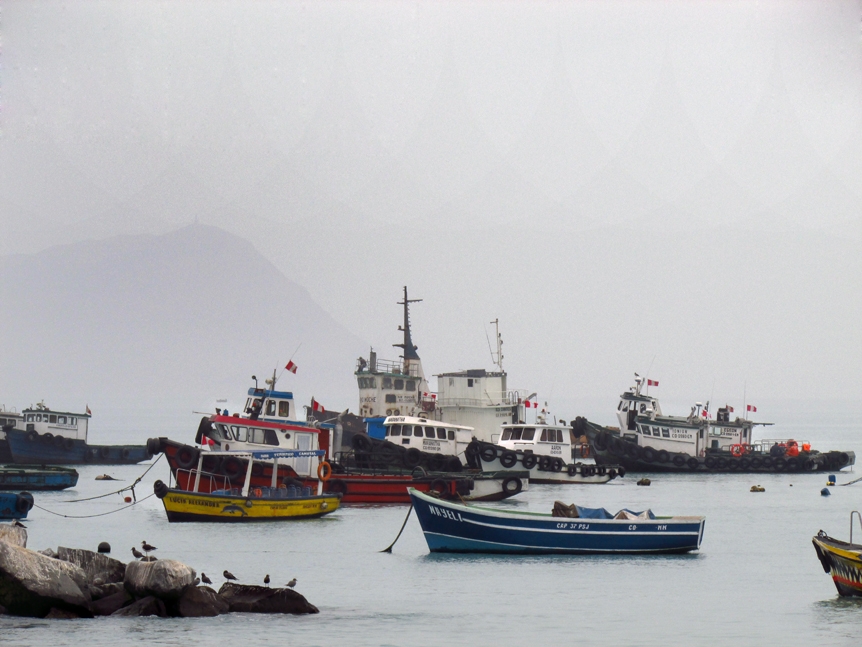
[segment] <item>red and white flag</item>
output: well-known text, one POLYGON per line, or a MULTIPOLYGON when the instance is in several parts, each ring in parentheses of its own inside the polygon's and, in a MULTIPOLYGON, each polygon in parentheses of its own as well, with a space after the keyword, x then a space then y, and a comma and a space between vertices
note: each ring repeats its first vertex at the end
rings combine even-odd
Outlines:
POLYGON ((92 413, 88 405, 86 405, 85 408, 86 408, 86 412, 88 415, 92 415, 92 413))
POLYGON ((747 405, 747 406, 746 410, 750 412, 757 412, 757 410, 756 406, 752 405, 747 405))
POLYGON ((325 409, 323 405, 318 402, 313 398, 312 399, 312 407, 313 411, 324 411, 325 409))
POLYGON ((285 367, 285 369, 294 374, 296 374, 297 370, 297 365, 291 360, 289 360, 289 361, 285 367))
POLYGON ((734 412, 734 408, 732 406, 726 405, 728 412, 732 413, 734 412))
POLYGON ((531 403, 530 401, 526 400, 524 403, 525 408, 529 408, 531 407, 536 408, 538 407, 538 403, 531 403))
POLYGON ((659 382, 656 380, 648 379, 647 382, 648 384, 646 385, 651 386, 659 386, 659 382))

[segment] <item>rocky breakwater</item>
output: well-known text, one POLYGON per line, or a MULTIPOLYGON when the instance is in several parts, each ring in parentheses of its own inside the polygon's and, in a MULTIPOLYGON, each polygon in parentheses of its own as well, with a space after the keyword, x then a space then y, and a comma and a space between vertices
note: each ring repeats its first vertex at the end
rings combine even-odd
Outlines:
POLYGON ((100 616, 208 617, 233 612, 304 614, 318 612, 317 608, 294 590, 227 583, 217 592, 208 586, 200 586, 194 569, 176 560, 148 558, 127 564, 94 551, 61 547, 56 551, 49 549, 39 552, 26 548, 27 539, 26 528, 0 523, 0 613, 41 618, 78 618, 100 616))

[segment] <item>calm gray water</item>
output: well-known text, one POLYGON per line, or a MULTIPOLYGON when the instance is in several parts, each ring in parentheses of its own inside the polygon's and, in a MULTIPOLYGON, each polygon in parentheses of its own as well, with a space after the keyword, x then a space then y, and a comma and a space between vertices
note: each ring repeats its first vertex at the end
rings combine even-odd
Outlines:
MULTIPOLYGON (((635 474, 603 486, 539 486, 499 506, 547 511, 556 499, 588 506, 650 508, 658 514, 699 514, 708 517, 700 553, 665 557, 584 557, 430 556, 414 517, 391 555, 378 553, 394 539, 408 507, 346 507, 327 518, 315 521, 252 525, 168 524, 159 500, 153 497, 130 509, 94 519, 65 519, 34 509, 28 522, 31 548, 66 546, 94 548, 103 539, 112 543, 115 558, 131 559, 130 548, 145 539, 158 547, 157 557, 178 559, 211 576, 218 587, 225 568, 247 583, 260 583, 267 572, 280 585, 297 576, 297 589, 321 609, 320 615, 301 617, 233 614, 211 619, 109 619, 53 621, 0 617, 0 641, 5 645, 115 645, 141 641, 158 645, 220 645, 252 640, 257 645, 523 645, 549 641, 586 645, 858 645, 862 634, 862 600, 839 599, 829 576, 823 573, 809 540, 820 529, 846 540, 850 510, 862 508, 862 484, 832 488, 832 497, 821 497, 825 475, 731 475, 722 476, 654 475, 652 487, 637 487, 635 474), (766 487, 765 494, 748 492, 755 482, 766 487)), ((147 467, 83 467, 77 490, 37 495, 37 505, 75 516, 111 511, 124 505, 118 497, 87 503, 63 503, 68 499, 112 491, 123 485, 93 480, 102 471, 130 482, 147 467)), ((862 458, 862 435, 850 410, 813 417, 769 435, 808 437, 818 449, 851 448, 862 458)), ((150 494, 153 480, 167 477, 163 460, 148 475, 138 493, 150 494)), ((840 473, 838 482, 847 482, 861 473, 840 473)))

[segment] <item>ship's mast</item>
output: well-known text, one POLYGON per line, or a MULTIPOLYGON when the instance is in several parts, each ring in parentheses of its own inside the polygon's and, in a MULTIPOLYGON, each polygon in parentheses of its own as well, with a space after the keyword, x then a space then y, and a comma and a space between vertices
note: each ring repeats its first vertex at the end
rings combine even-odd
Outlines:
POLYGON ((492 361, 496 364, 500 371, 504 373, 502 363, 503 358, 502 349, 502 340, 501 336, 499 332, 499 320, 498 318, 490 323, 495 325, 496 343, 497 348, 496 353, 496 360, 492 354, 492 361))
POLYGON ((412 300, 408 299, 407 287, 403 286, 404 294, 403 301, 397 303, 403 306, 403 311, 404 321, 403 326, 399 326, 399 330, 403 331, 403 343, 392 345, 403 349, 403 357, 405 364, 405 373, 409 374, 409 365, 411 360, 418 360, 420 359, 416 351, 418 347, 413 344, 410 330, 409 305, 411 303, 421 302, 423 299, 416 299, 412 300))

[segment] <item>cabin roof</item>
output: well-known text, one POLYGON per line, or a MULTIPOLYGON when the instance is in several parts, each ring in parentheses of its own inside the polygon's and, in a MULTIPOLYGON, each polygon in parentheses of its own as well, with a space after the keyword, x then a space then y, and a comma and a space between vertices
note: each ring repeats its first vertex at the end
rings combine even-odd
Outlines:
POLYGON ((248 395, 255 397, 267 397, 285 399, 293 399, 293 395, 292 392, 276 391, 251 387, 248 390, 248 395))
POLYGON ((436 374, 436 377, 467 377, 472 378, 495 377, 501 377, 506 374, 503 372, 490 372, 483 369, 471 369, 463 371, 436 374))

